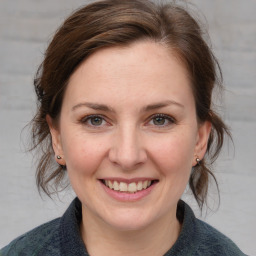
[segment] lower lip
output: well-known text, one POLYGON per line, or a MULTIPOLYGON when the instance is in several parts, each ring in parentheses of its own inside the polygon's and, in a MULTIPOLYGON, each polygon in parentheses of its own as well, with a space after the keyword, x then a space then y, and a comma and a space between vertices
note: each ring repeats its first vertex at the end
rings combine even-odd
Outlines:
POLYGON ((106 186, 101 182, 99 181, 106 193, 111 197, 119 201, 136 201, 140 200, 145 197, 149 195, 154 188, 156 184, 157 183, 152 184, 151 186, 146 189, 144 189, 135 193, 129 193, 117 191, 113 190, 106 186))

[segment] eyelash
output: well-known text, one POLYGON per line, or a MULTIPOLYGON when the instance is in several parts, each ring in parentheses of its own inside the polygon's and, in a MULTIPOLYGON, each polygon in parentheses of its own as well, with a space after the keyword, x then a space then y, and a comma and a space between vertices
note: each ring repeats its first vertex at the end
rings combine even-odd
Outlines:
POLYGON ((176 120, 172 117, 170 115, 159 113, 160 114, 155 114, 151 116, 150 117, 148 123, 149 123, 155 119, 156 118, 162 118, 166 121, 167 119, 168 123, 169 124, 158 125, 154 124, 152 125, 158 127, 156 128, 161 128, 169 126, 172 124, 175 124, 176 122, 176 120))
MULTIPOLYGON (((161 128, 169 126, 176 123, 176 120, 172 117, 170 115, 159 113, 160 114, 155 114, 149 117, 147 122, 145 123, 154 126, 158 128, 161 128), (168 124, 158 125, 154 124, 150 124, 150 122, 154 122, 154 118, 155 120, 157 118, 163 118, 165 123, 166 119, 168 122, 168 124)), ((89 121, 92 122, 92 119, 95 118, 100 118, 102 122, 104 122, 109 125, 110 124, 106 121, 106 117, 105 117, 101 115, 95 114, 97 115, 90 115, 83 117, 80 121, 81 123, 93 128, 97 128, 98 129, 102 127, 102 123, 101 123, 98 125, 94 125, 91 123, 89 123, 89 121)))
POLYGON ((89 115, 84 117, 79 121, 83 124, 85 124, 90 127, 97 128, 101 128, 102 124, 101 124, 97 126, 98 125, 94 125, 91 123, 92 124, 87 123, 90 121, 92 122, 92 119, 95 118, 100 118, 102 121, 103 122, 109 123, 107 122, 105 117, 101 115, 89 115))

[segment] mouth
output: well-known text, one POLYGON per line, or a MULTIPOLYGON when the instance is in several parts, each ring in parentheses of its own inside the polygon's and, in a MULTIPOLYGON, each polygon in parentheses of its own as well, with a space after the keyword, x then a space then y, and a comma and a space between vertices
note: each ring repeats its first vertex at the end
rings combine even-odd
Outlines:
POLYGON ((110 189, 118 192, 127 193, 131 193, 131 194, 148 189, 150 187, 154 184, 158 182, 158 180, 143 180, 135 182, 127 182, 114 180, 100 179, 101 183, 110 189))

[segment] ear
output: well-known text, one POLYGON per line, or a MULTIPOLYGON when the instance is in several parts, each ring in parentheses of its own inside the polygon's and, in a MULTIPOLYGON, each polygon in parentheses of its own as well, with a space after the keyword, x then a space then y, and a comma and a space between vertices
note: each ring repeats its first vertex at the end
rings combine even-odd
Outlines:
POLYGON ((61 138, 60 133, 58 128, 54 123, 52 118, 48 115, 47 114, 46 119, 47 123, 49 127, 50 133, 51 133, 52 145, 55 155, 55 159, 57 163, 64 166, 66 164, 64 156, 61 142, 61 138))
POLYGON ((200 124, 199 125, 197 133, 197 138, 194 155, 195 155, 193 162, 193 166, 197 165, 197 163, 196 158, 203 159, 207 149, 208 141, 211 131, 212 126, 211 122, 207 121, 204 122, 200 124))

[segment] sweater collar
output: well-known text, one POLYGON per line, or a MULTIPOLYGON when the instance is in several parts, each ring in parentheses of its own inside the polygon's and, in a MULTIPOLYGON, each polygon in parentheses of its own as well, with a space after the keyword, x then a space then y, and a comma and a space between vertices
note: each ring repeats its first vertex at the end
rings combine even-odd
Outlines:
POLYGON ((196 218, 192 210, 184 201, 180 200, 178 203, 177 210, 177 216, 178 220, 182 223, 182 226, 181 231, 177 240, 170 250, 163 256, 174 256, 178 255, 183 256, 191 255, 191 252, 195 251, 197 247, 198 241, 197 233, 198 235, 198 228, 196 222, 196 218))
POLYGON ((82 210, 81 203, 78 198, 75 198, 60 220, 60 241, 61 255, 66 256, 73 256, 77 255, 82 256, 89 256, 82 239, 80 235, 80 226, 82 218, 82 210))

